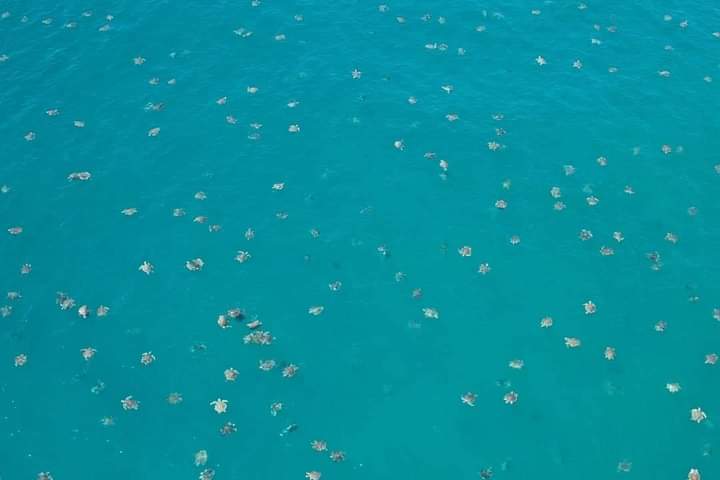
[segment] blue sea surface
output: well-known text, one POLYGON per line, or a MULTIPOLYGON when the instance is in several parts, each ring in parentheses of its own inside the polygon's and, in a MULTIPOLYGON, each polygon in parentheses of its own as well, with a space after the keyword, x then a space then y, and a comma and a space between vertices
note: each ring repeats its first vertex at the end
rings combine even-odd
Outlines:
POLYGON ((713 365, 720 334, 720 4, 707 0, 429 1, 391 0, 176 2, 160 0, 0 1, 0 411, 0 480, 169 479, 324 479, 685 479, 696 468, 705 480, 719 478, 720 365, 713 365), (246 343, 253 319, 273 337, 271 346, 246 343), (140 402, 138 410, 124 410, 121 401, 129 396, 140 402), (209 403, 227 399, 227 413, 217 414, 209 403), (200 271, 188 271, 187 260, 203 259, 200 271), (206 449, 208 463, 196 466, 194 455, 206 449), (327 441, 327 452, 311 449, 312 440, 327 441), (243 309, 245 320, 229 319, 231 308, 243 309), (270 372, 258 368, 263 359, 277 362, 270 372), (281 373, 290 364, 300 368, 290 379, 281 373), (155 268, 150 275, 137 270, 145 260, 155 268), (234 383, 223 375, 231 367, 239 372, 234 383), (329 452, 344 452, 344 461, 332 462, 329 452), (97 352, 87 361, 80 352, 88 346, 97 352), (152 353, 156 361, 144 366, 141 354, 152 353), (219 328, 218 315, 225 315, 231 328, 219 328), (181 403, 167 402, 172 392, 181 393, 181 403), (220 435, 227 421, 238 431, 220 435), (87 181, 68 176, 89 171, 87 181), (66 311, 57 302, 74 299, 66 311))

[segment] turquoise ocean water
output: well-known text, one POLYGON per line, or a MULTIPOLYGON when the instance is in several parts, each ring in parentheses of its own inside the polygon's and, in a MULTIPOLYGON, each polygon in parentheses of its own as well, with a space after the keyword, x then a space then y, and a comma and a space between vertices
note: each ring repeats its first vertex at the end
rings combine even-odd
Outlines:
POLYGON ((284 2, 40 1, 0 1, 0 174, 0 307, 0 445, 0 479, 164 479, 195 478, 238 479, 302 479, 307 472, 320 472, 323 479, 476 479, 608 479, 684 479, 694 467, 707 479, 718 478, 718 369, 711 356, 720 346, 720 224, 720 69, 720 5, 710 1, 388 1, 284 2), (270 346, 243 343, 253 318, 275 338, 270 346), (244 310, 246 319, 222 330, 216 319, 232 307, 244 310), (56 302, 57 291, 75 299, 75 307, 62 311, 56 302), (215 414, 210 401, 228 399, 227 413, 215 414), (132 394, 140 409, 124 411, 120 401, 132 394), (202 271, 187 271, 185 261, 202 258, 202 271), (328 452, 315 452, 311 440, 326 440, 328 452), (300 367, 291 379, 280 373, 289 363, 300 367), (91 179, 68 181, 68 174, 88 171, 91 179), (206 449, 207 464, 196 466, 193 455, 206 449), (277 368, 262 372, 258 361, 272 359, 277 368), (143 260, 155 266, 150 276, 137 270, 143 260), (224 437, 218 431, 228 421, 238 430, 224 437), (477 395, 473 408, 460 400, 467 392, 477 395), (151 366, 139 362, 144 351, 156 356, 151 366), (700 423, 690 420, 694 407, 706 414, 700 423), (345 461, 332 462, 329 451, 345 452, 345 461), (580 339, 580 348, 566 348, 565 337, 580 339), (87 362, 79 351, 88 346, 97 351, 87 362), (226 382, 223 371, 237 369, 236 381, 226 382), (234 260, 239 250, 251 254, 243 264, 234 260), (590 300, 598 310, 589 316, 582 305, 590 300), (88 319, 77 315, 80 305, 90 306, 88 319), (182 403, 168 403, 171 392, 181 393, 182 403), (518 394, 514 405, 502 401, 510 391, 518 394), (603 358, 606 347, 615 348, 615 360, 603 358), (111 308, 105 317, 95 314, 99 304, 111 308), (550 316, 554 325, 541 329, 540 320, 550 316), (424 308, 436 309, 438 318, 426 318, 424 308), (271 416, 272 403, 283 402, 282 410, 271 416))

